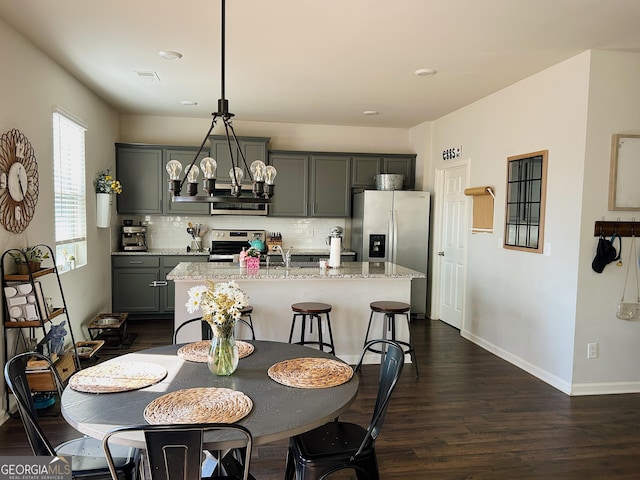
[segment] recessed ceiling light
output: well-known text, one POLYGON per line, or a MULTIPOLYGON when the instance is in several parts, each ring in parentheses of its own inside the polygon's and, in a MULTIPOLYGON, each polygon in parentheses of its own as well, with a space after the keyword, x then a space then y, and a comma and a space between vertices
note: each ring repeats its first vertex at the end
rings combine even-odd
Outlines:
POLYGON ((163 59, 170 60, 174 60, 182 58, 182 54, 176 51, 159 51, 158 53, 163 59))
POLYGON ((363 114, 369 116, 378 115, 379 113, 378 111, 372 110, 366 110, 368 111, 364 111, 363 114))
POLYGON ((193 106, 197 105, 197 102, 192 100, 184 100, 180 102, 180 103, 185 106, 193 106))
POLYGON ((437 72, 436 70, 428 68, 422 68, 421 69, 417 69, 414 73, 419 76, 431 76, 436 74, 437 72))

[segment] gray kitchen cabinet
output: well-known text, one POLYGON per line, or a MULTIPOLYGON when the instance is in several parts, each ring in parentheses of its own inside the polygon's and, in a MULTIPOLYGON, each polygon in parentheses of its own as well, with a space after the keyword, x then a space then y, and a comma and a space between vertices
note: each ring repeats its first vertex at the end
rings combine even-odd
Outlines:
POLYGON ((116 167, 115 176, 121 182, 123 189, 122 193, 116 196, 117 210, 119 214, 163 214, 163 193, 162 184, 164 167, 161 169, 163 157, 163 149, 158 146, 116 144, 116 167))
POLYGON ((316 155, 310 155, 310 205, 311 209, 309 217, 349 217, 351 200, 350 179, 350 157, 341 155, 316 155))
POLYGON ((271 152, 269 158, 269 164, 275 167, 277 171, 275 193, 269 206, 269 216, 294 217, 305 217, 309 215, 307 210, 309 191, 308 185, 309 169, 308 155, 291 152, 284 153, 271 152))
POLYGON ((381 157, 377 156, 355 156, 352 158, 351 169, 351 183, 352 187, 375 187, 375 176, 381 172, 381 157))
POLYGON ((400 174, 404 175, 403 189, 413 189, 415 186, 415 155, 354 155, 352 158, 351 169, 352 187, 371 188, 375 188, 375 176, 381 173, 400 174))
POLYGON ((112 256, 112 312, 143 313, 160 313, 160 289, 149 286, 159 281, 160 263, 160 256, 138 255, 136 256, 112 256))
POLYGON ((277 168, 277 173, 275 194, 269 209, 269 216, 296 217, 348 217, 350 213, 350 157, 344 155, 322 154, 310 154, 302 152, 272 151, 269 157, 269 163, 277 168))
POLYGON ((381 173, 396 174, 404 174, 404 180, 403 189, 411 189, 415 188, 415 155, 411 156, 384 156, 382 159, 381 173))
MULTIPOLYGON (((175 159, 181 162, 183 166, 183 174, 191 163, 198 151, 197 147, 168 147, 163 150, 163 160, 160 168, 163 173, 163 213, 172 214, 209 215, 209 204, 205 203, 174 203, 171 199, 171 194, 168 189, 169 176, 165 166, 170 160, 175 159)), ((200 169, 200 161, 209 155, 209 152, 205 147, 199 155, 195 165, 200 169)), ((198 178, 198 190, 197 195, 206 195, 203 189, 202 174, 201 172, 198 178)), ((183 186, 182 195, 186 194, 187 190, 187 182, 183 186)))
MULTIPOLYGON (((180 161, 184 169, 190 164, 198 150, 198 147, 167 147, 159 145, 138 145, 116 144, 116 176, 123 186, 123 192, 117 196, 117 210, 119 214, 181 214, 206 215, 210 212, 208 204, 200 203, 173 203, 168 188, 168 174, 165 167, 167 162, 172 159, 180 161)), ((205 149, 199 156, 198 165, 200 160, 208 155, 209 151, 205 149)), ((205 194, 202 190, 202 175, 199 179, 199 194, 205 194)), ((186 182, 182 193, 186 193, 186 182)))
MULTIPOLYGON (((161 256, 161 279, 166 282, 166 275, 174 269, 180 262, 205 262, 209 259, 207 255, 194 255, 176 256, 173 255, 169 256, 161 256)), ((172 281, 168 281, 167 285, 163 288, 161 298, 163 312, 175 312, 175 283, 172 281)))
POLYGON ((140 255, 112 255, 112 311, 143 315, 171 315, 175 308, 174 300, 175 294, 174 282, 166 280, 166 275, 179 263, 183 261, 192 262, 207 262, 207 255, 176 256, 172 255, 164 256, 142 254, 140 255))
MULTIPOLYGON (((247 163, 246 168, 238 152, 238 149, 232 141, 232 151, 237 165, 242 169, 244 176, 243 185, 251 185, 251 178, 246 170, 254 160, 262 160, 266 165, 268 157, 268 144, 271 138, 265 137, 238 137, 238 143, 247 163)), ((217 164, 217 178, 216 183, 223 185, 232 183, 229 173, 231 169, 231 161, 227 137, 223 135, 213 135, 209 137, 210 143, 210 156, 216 160, 217 164)))

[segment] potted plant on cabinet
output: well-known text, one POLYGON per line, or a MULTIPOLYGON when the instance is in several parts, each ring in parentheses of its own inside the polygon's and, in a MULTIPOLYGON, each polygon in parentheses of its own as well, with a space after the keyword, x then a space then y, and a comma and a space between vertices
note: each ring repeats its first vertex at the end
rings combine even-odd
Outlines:
POLYGON ((28 247, 24 248, 19 251, 10 252, 10 254, 17 266, 18 274, 24 275, 40 270, 41 266, 41 262, 45 259, 49 258, 49 253, 36 245, 35 247, 28 247))

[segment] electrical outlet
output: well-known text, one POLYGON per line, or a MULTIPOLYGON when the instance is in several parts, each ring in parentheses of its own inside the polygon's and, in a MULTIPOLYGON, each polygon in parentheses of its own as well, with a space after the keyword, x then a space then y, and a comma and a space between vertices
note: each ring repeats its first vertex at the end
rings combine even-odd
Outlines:
POLYGON ((594 359, 598 357, 598 343, 588 343, 587 348, 587 359, 594 359))

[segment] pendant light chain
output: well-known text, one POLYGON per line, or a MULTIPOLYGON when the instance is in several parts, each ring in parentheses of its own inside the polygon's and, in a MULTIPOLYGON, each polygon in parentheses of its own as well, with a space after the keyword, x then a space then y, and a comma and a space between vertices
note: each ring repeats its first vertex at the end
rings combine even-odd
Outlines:
MULTIPOLYGON (((188 176, 198 159, 215 127, 217 121, 220 117, 224 125, 231 165, 230 176, 232 181, 231 190, 231 197, 241 197, 241 181, 242 175, 237 174, 236 169, 240 169, 240 158, 253 186, 254 197, 253 201, 259 203, 269 203, 274 191, 273 179, 275 175, 275 168, 271 166, 270 182, 265 189, 263 178, 254 177, 252 170, 255 164, 261 164, 262 171, 259 175, 264 175, 265 164, 261 161, 253 162, 250 169, 233 127, 232 120, 234 114, 229 112, 229 105, 225 95, 226 81, 226 0, 221 0, 221 52, 220 56, 221 62, 221 95, 218 101, 218 111, 212 113, 213 119, 210 127, 192 161, 185 170, 185 176, 181 181, 174 177, 170 177, 170 190, 173 194, 173 201, 195 201, 212 203, 219 200, 215 193, 215 178, 206 181, 205 190, 209 193, 209 197, 196 197, 197 186, 195 182, 190 184, 189 194, 191 198, 179 196, 184 183, 188 180, 188 176), (233 144, 235 144, 235 154, 233 144)), ((171 176, 170 163, 178 161, 173 160, 166 166, 171 176)), ((176 170, 179 174, 182 167, 178 163, 176 170)), ((232 201, 243 201, 238 198, 232 201)), ((215 160, 210 158, 214 163, 215 170, 215 160)), ((196 177, 198 171, 196 166, 196 177)))

